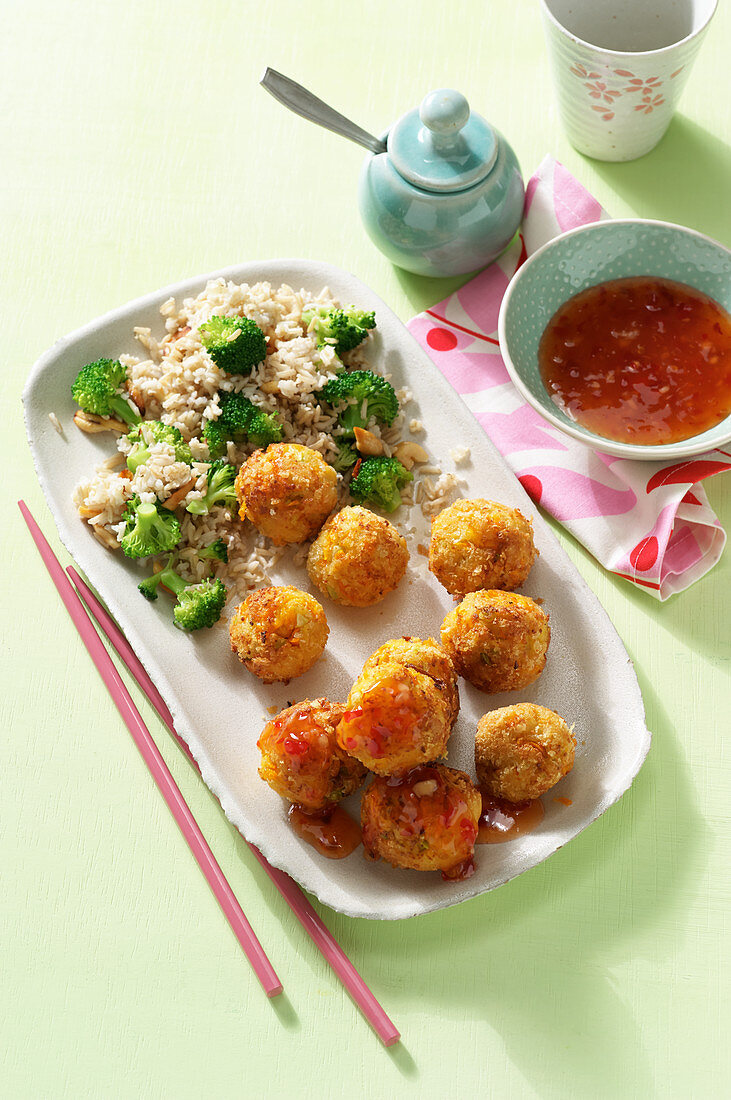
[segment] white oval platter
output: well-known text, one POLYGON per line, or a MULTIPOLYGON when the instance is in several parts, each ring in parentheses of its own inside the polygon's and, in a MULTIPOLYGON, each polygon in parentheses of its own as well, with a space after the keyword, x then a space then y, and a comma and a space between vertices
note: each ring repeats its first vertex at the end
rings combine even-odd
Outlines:
MULTIPOLYGON (((230 821, 274 863, 329 906, 353 917, 400 919, 456 904, 499 886, 541 862, 583 830, 626 791, 641 765, 651 743, 638 684, 628 656, 608 617, 516 479, 467 408, 391 310, 353 275, 327 264, 304 260, 278 260, 247 263, 171 285, 115 310, 60 340, 36 362, 24 392, 27 431, 39 479, 66 548, 105 600, 164 697, 208 784, 230 821), (250 283, 263 281, 316 291, 327 285, 340 302, 376 310, 377 327, 368 360, 414 394, 405 417, 422 419, 426 432, 418 438, 444 472, 455 472, 464 480, 460 496, 485 497, 515 506, 532 518, 540 556, 522 592, 542 601, 550 616, 552 637, 546 670, 525 692, 486 696, 460 680, 462 710, 450 742, 448 762, 474 775, 473 749, 476 724, 483 712, 518 701, 538 702, 558 711, 575 729, 578 743, 574 770, 544 799, 546 814, 536 831, 507 843, 477 847, 477 872, 464 882, 443 882, 439 875, 400 870, 364 860, 361 848, 343 861, 328 861, 298 839, 287 824, 284 804, 258 777, 257 737, 272 708, 319 694, 342 701, 368 655, 386 639, 407 635, 438 638, 441 621, 454 602, 431 575, 415 545, 428 543, 428 524, 417 507, 399 510, 393 518, 403 527, 414 524, 409 571, 396 592, 371 609, 339 608, 312 589, 305 570, 285 561, 272 575, 271 583, 295 583, 323 600, 331 631, 325 654, 310 672, 287 685, 262 685, 231 654, 225 624, 193 636, 176 630, 162 600, 152 606, 135 590, 140 571, 122 556, 105 550, 78 516, 70 496, 75 485, 112 452, 111 436, 81 434, 71 422, 75 408, 69 389, 81 365, 99 358, 135 352, 134 325, 150 326, 156 335, 165 333, 159 307, 170 295, 179 299, 197 294, 211 277, 250 283), (471 462, 456 469, 449 453, 457 446, 470 447, 471 462), (50 424, 51 411, 62 421, 65 439, 50 424)), ((358 795, 347 804, 358 815, 358 795)))

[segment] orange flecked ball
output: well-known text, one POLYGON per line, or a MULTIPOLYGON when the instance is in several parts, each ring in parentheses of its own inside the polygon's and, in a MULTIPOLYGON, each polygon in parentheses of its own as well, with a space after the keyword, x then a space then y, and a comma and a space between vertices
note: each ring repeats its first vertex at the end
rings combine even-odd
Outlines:
POLYGON ((323 609, 315 598, 293 586, 271 586, 253 591, 235 611, 229 623, 231 649, 248 670, 266 683, 287 682, 309 670, 322 653, 327 641, 329 630, 323 609))
POLYGON ((335 731, 344 709, 342 704, 332 703, 324 697, 313 700, 306 699, 285 709, 266 725, 257 743, 262 755, 260 775, 279 795, 313 813, 325 809, 355 791, 363 782, 367 774, 364 766, 341 750, 336 741, 335 731))
POLYGON ((520 703, 487 713, 479 720, 475 744, 475 757, 477 776, 481 787, 494 796, 514 803, 538 798, 562 779, 573 768, 576 739, 564 720, 555 712, 542 706, 528 703, 520 703))
POLYGON ((239 513, 242 520, 247 518, 276 545, 302 542, 314 536, 337 504, 337 475, 335 470, 327 464, 319 453, 310 448, 296 444, 279 443, 270 445, 267 449, 254 452, 240 468, 234 485, 240 505, 239 513))
POLYGON ((430 677, 414 669, 395 662, 388 662, 364 670, 354 683, 346 703, 346 709, 337 731, 338 744, 376 773, 390 775, 435 759, 444 753, 451 728, 448 703, 430 677))
POLYGON ((426 871, 441 870, 446 878, 463 868, 473 856, 482 804, 481 795, 466 774, 441 764, 432 764, 418 767, 399 777, 377 777, 365 791, 361 802, 361 817, 364 849, 369 858, 382 859, 397 867, 426 871))
POLYGON ((446 616, 442 626, 441 639, 459 674, 483 691, 495 693, 522 689, 537 679, 545 665, 550 636, 548 616, 536 602, 522 595, 495 590, 488 590, 468 594, 457 607, 446 616))
POLYGON ((308 574, 315 585, 335 602, 342 605, 365 607, 377 603, 397 587, 405 572, 409 556, 405 540, 388 520, 362 507, 345 507, 328 520, 311 546, 307 562, 308 574))
POLYGON ((537 555, 533 540, 532 525, 518 509, 482 498, 469 500, 456 500, 433 519, 429 553, 429 568, 450 594, 460 597, 471 591, 491 589, 513 590, 523 584, 537 555))
POLYGON ((396 663, 409 666, 430 677, 447 703, 448 719, 452 726, 458 715, 460 706, 457 684, 457 675, 452 661, 445 649, 432 638, 424 639, 412 637, 403 637, 385 642, 366 661, 363 668, 364 673, 386 663, 396 663))

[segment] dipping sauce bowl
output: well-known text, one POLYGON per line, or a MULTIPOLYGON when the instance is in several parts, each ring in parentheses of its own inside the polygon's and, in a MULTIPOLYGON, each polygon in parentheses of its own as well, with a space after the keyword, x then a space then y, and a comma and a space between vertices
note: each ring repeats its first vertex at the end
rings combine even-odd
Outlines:
MULTIPOLYGON (((550 241, 530 257, 516 273, 503 299, 498 328, 502 355, 511 379, 528 402, 550 423, 598 451, 626 458, 662 461, 698 454, 721 446, 731 441, 731 413, 706 431, 675 442, 642 444, 631 434, 626 441, 606 438, 577 422, 561 408, 547 390, 539 368, 539 345, 550 320, 567 301, 588 288, 614 280, 647 275, 684 284, 711 298, 726 311, 731 313, 731 250, 693 230, 663 222, 636 219, 599 222, 573 230, 550 241)), ((672 406, 672 389, 657 397, 672 406)), ((709 391, 712 371, 719 369, 709 361, 709 391)), ((631 370, 632 356, 629 352, 627 370, 631 370)))

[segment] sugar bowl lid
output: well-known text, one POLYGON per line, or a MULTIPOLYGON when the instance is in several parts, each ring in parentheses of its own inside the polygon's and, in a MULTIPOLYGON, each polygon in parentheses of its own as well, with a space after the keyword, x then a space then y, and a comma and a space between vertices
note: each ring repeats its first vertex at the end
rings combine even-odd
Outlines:
POLYGON ((420 189, 440 193, 462 191, 482 181, 494 166, 498 151, 496 134, 482 116, 471 112, 467 99, 459 92, 449 89, 439 89, 429 93, 418 107, 405 114, 390 130, 387 137, 387 151, 394 167, 402 177, 420 189))

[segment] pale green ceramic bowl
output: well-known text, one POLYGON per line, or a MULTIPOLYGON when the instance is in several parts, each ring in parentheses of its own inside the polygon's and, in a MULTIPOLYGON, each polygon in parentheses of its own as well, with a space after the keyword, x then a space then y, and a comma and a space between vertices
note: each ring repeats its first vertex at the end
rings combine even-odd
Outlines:
POLYGON ((731 441, 731 415, 708 431, 679 442, 665 445, 635 445, 606 439, 578 425, 555 404, 543 384, 538 367, 538 343, 549 320, 565 301, 586 288, 608 280, 637 275, 654 275, 682 282, 708 294, 731 313, 731 251, 708 237, 687 228, 663 222, 642 220, 610 220, 579 228, 555 238, 532 255, 517 272, 509 286, 501 306, 498 329, 502 355, 511 379, 529 403, 549 422, 598 451, 631 459, 662 460, 680 458, 711 450, 731 441))

